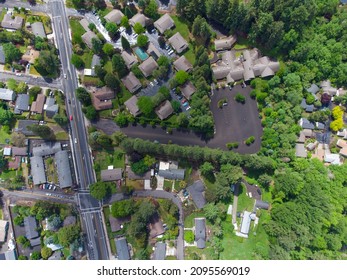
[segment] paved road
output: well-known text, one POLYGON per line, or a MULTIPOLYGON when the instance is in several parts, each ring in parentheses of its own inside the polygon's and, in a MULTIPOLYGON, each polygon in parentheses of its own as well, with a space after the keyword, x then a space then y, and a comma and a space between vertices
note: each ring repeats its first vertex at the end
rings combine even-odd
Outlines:
MULTIPOLYGON (((142 191, 135 191, 132 196, 139 197, 151 197, 171 200, 178 208, 179 210, 179 219, 178 223, 179 227, 179 234, 177 238, 177 245, 176 243, 177 251, 177 259, 179 260, 183 260, 184 258, 184 226, 183 228, 184 222, 184 214, 181 200, 175 195, 175 194, 164 191, 158 190, 150 191, 152 190, 146 190, 142 191)), ((129 197, 122 194, 114 194, 108 203, 112 203, 116 201, 118 201, 129 198, 129 197)))
POLYGON ((9 7, 7 8, 22 7, 37 12, 42 12, 46 13, 50 10, 48 10, 48 6, 45 4, 39 4, 33 5, 33 6, 26 2, 24 2, 20 0, 8 0, 5 2, 0 4, 0 7, 9 7))
POLYGON ((69 23, 64 4, 62 0, 51 0, 49 3, 52 16, 53 28, 56 35, 56 42, 57 46, 60 51, 60 57, 62 65, 64 79, 62 80, 64 92, 66 97, 67 114, 73 119, 70 122, 70 128, 71 144, 74 156, 74 161, 76 173, 81 193, 78 197, 79 204, 83 219, 82 220, 84 230, 87 234, 88 249, 87 250, 89 259, 98 260, 105 259, 109 259, 109 251, 105 236, 103 222, 100 218, 101 212, 101 205, 88 194, 89 185, 95 182, 95 176, 93 168, 90 150, 88 145, 86 129, 84 123, 84 116, 81 109, 81 104, 75 97, 75 90, 78 86, 78 81, 76 71, 71 62, 72 48, 69 27, 69 23))
POLYGON ((15 79, 16 81, 25 82, 29 85, 35 85, 43 87, 48 87, 54 89, 61 89, 62 85, 60 79, 53 80, 48 78, 36 77, 28 75, 21 74, 21 76, 17 76, 15 73, 5 72, 1 72, 0 75, 0 80, 1 82, 5 82, 9 79, 15 79))

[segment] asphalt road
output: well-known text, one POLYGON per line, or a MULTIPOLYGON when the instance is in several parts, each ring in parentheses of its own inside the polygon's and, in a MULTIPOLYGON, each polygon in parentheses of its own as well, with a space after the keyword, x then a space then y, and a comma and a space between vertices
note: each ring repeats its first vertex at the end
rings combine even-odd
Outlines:
POLYGON ((5 82, 9 79, 15 79, 16 81, 25 82, 29 85, 35 85, 43 87, 46 87, 54 89, 61 89, 62 85, 60 79, 52 80, 54 79, 45 79, 41 77, 35 77, 28 75, 20 74, 22 75, 18 76, 14 73, 6 72, 1 72, 0 75, 0 80, 1 82, 5 82))
POLYGON ((49 5, 52 16, 53 29, 55 33, 56 44, 60 52, 60 58, 62 65, 63 78, 62 81, 63 88, 66 98, 66 105, 67 111, 70 121, 70 128, 71 146, 73 151, 75 168, 80 190, 84 193, 78 196, 84 230, 87 234, 88 245, 87 250, 89 259, 98 260, 109 260, 109 252, 105 236, 103 221, 100 217, 101 215, 101 205, 88 194, 89 185, 95 182, 95 177, 90 150, 88 145, 86 129, 84 122, 84 116, 81 109, 81 105, 75 96, 75 91, 78 86, 78 78, 75 69, 71 63, 72 48, 69 29, 69 23, 64 4, 62 0, 50 0, 49 5))

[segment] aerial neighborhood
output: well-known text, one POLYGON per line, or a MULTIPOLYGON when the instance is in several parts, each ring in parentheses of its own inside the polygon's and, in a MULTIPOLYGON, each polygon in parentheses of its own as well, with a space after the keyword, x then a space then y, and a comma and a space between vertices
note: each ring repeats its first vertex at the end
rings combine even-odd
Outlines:
POLYGON ((18 2, 2 1, 0 8, 0 260, 287 260, 346 259, 347 208, 345 187, 347 180, 347 29, 345 25, 347 10, 346 1, 278 1, 269 6, 266 1, 192 0, 162 1, 158 0, 120 1, 111 0, 29 1, 18 2))

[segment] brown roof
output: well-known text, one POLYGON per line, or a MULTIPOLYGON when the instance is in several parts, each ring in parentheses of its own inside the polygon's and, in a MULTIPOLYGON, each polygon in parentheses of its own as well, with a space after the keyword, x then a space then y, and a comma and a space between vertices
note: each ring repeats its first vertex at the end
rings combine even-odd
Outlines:
POLYGON ((88 31, 81 36, 81 37, 84 43, 91 49, 92 49, 92 39, 94 38, 98 38, 96 34, 95 33, 91 31, 88 31))
POLYGON ((120 168, 114 168, 116 169, 111 169, 101 170, 101 181, 105 182, 112 181, 121 180, 122 178, 122 174, 123 170, 120 168))
POLYGON ((137 57, 133 54, 126 51, 123 51, 121 54, 122 57, 125 62, 125 63, 128 68, 129 69, 138 62, 137 57))
POLYGON ((177 53, 181 53, 182 52, 189 47, 187 42, 178 31, 177 33, 170 38, 168 40, 171 45, 175 50, 177 53))
POLYGON ((141 83, 136 76, 135 76, 133 72, 130 72, 127 76, 121 79, 126 88, 132 93, 133 93, 142 87, 141 83))
POLYGON ((92 91, 94 96, 101 100, 106 100, 113 99, 115 96, 114 90, 111 89, 105 86, 101 88, 96 88, 92 91))
POLYGON ((111 216, 110 215, 109 220, 112 233, 118 231, 122 229, 121 225, 125 223, 130 221, 131 219, 129 215, 129 217, 119 218, 115 218, 111 216))
POLYGON ((183 55, 180 57, 174 62, 173 63, 174 66, 177 71, 182 70, 186 72, 188 72, 193 69, 193 65, 188 61, 184 55, 183 55))
POLYGON ((15 157, 8 161, 8 168, 11 169, 18 169, 21 161, 21 157, 19 156, 15 156, 15 157))
POLYGON ((121 20, 124 15, 120 10, 116 9, 114 9, 105 16, 104 17, 106 21, 113 22, 117 24, 120 24, 121 20))
POLYGON ((163 120, 170 116, 174 111, 170 102, 171 101, 165 100, 160 106, 159 105, 155 111, 158 116, 161 120, 163 120))
POLYGON ((27 147, 14 147, 13 145, 12 150, 12 156, 26 156, 28 154, 27 147))
POLYGON ((136 117, 137 116, 141 113, 138 106, 137 105, 138 98, 134 95, 124 103, 124 104, 132 115, 136 117))
POLYGON ((110 109, 114 106, 113 105, 111 100, 106 100, 102 101, 97 98, 94 96, 92 96, 92 103, 94 107, 97 111, 110 109))
POLYGON ((153 56, 156 61, 161 55, 162 55, 152 42, 150 42, 147 49, 147 53, 152 56, 153 56))
POLYGON ((16 30, 21 28, 23 24, 23 18, 19 16, 15 16, 12 20, 12 15, 10 14, 5 14, 3 19, 1 23, 1 25, 3 28, 10 29, 14 29, 16 30))
POLYGON ((153 58, 154 57, 150 57, 147 59, 139 65, 139 68, 146 78, 147 77, 151 75, 152 75, 153 71, 157 69, 158 68, 158 64, 157 63, 153 58))
POLYGON ((44 113, 43 112, 43 109, 45 101, 45 95, 41 93, 37 95, 36 101, 33 102, 31 106, 31 110, 29 111, 34 112, 40 114, 44 113))
POLYGON ((185 98, 189 100, 194 93, 195 93, 196 89, 193 84, 189 81, 184 84, 184 85, 180 87, 181 92, 185 98))
POLYGON ((36 59, 39 57, 40 53, 39 51, 35 50, 31 47, 29 46, 27 49, 26 53, 22 56, 22 59, 28 61, 32 64, 34 64, 36 59))
POLYGON ((156 21, 154 22, 154 26, 157 28, 160 33, 164 33, 165 31, 174 27, 175 25, 175 24, 172 18, 171 18, 169 14, 166 14, 164 15, 156 21))
POLYGON ((133 172, 130 167, 131 166, 127 166, 126 168, 127 178, 130 180, 141 180, 150 179, 151 177, 151 172, 149 171, 147 172, 142 175, 138 175, 133 172))
POLYGON ((237 39, 237 37, 235 36, 231 36, 221 39, 215 40, 215 49, 216 51, 225 50, 230 50, 235 43, 236 43, 237 39))
POLYGON ((134 23, 139 23, 144 27, 146 26, 146 22, 147 18, 146 19, 145 15, 139 13, 135 15, 129 20, 130 25, 134 26, 136 24, 134 23))
POLYGON ((107 87, 103 87, 99 89, 94 89, 92 93, 92 103, 96 110, 103 110, 110 109, 113 107, 112 100, 115 96, 114 91, 111 89, 107 87))

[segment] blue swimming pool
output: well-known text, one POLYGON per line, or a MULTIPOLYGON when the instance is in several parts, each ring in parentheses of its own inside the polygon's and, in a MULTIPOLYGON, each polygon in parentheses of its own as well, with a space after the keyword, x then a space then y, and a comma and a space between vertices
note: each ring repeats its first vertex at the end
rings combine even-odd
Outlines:
POLYGON ((135 49, 135 52, 136 54, 140 59, 142 61, 146 60, 149 56, 148 55, 144 50, 138 47, 138 48, 135 49))

